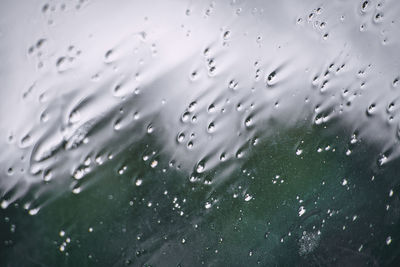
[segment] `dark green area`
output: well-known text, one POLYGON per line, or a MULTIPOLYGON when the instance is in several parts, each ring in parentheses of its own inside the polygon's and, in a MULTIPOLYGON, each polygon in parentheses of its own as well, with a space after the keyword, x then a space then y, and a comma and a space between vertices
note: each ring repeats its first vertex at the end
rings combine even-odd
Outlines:
POLYGON ((11 205, 8 209, 0 211, 0 266, 245 266, 394 266, 400 261, 398 241, 400 233, 399 220, 400 216, 399 181, 400 168, 397 161, 390 162, 383 167, 377 168, 376 158, 380 150, 362 141, 351 147, 349 139, 352 133, 344 131, 327 131, 321 128, 299 128, 279 132, 267 138, 261 138, 256 146, 249 145, 246 149, 247 158, 230 160, 214 169, 201 174, 198 182, 190 183, 188 175, 175 167, 169 167, 169 160, 162 154, 153 156, 159 160, 157 168, 151 169, 141 158, 152 148, 145 144, 157 144, 149 139, 133 146, 83 179, 83 183, 93 181, 92 185, 78 195, 66 193, 46 206, 35 216, 28 215, 21 206, 11 205), (227 178, 223 178, 223 170, 235 164, 237 169, 227 178), (71 240, 62 253, 59 249, 68 236, 71 240), (124 164, 128 168, 122 176, 117 173, 124 164), (139 176, 144 183, 138 187, 134 183, 139 176), (303 215, 299 216, 300 205, 307 209, 303 215), (353 152, 350 156, 346 156, 345 151, 350 147, 353 152), (214 181, 213 185, 204 185, 204 180, 214 181), (393 243, 386 245, 386 239, 390 235, 393 243), (206 202, 213 203, 210 209, 205 208, 206 202), (302 149, 302 154, 296 155, 296 148, 302 149), (253 198, 245 202, 246 193, 253 198), (391 188, 396 193, 389 198, 391 188), (15 232, 10 231, 11 225, 15 225, 15 232), (58 235, 61 230, 65 231, 65 236, 58 235), (347 179, 347 184, 343 186, 343 179, 347 179), (317 152, 317 148, 322 148, 323 152, 317 152))

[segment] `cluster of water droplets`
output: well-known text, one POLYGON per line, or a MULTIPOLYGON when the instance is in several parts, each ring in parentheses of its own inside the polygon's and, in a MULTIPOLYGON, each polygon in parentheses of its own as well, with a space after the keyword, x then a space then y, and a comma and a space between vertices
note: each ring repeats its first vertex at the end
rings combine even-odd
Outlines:
MULTIPOLYGON (((158 3, 156 10, 152 3, 125 3, 120 6, 82 1, 47 3, 38 8, 31 4, 24 12, 33 21, 24 40, 6 27, 21 23, 7 16, 8 23, 0 23, 1 51, 10 51, 10 55, 2 54, 5 62, 11 62, 0 76, 6 89, 1 91, 1 149, 8 152, 0 155, 0 207, 6 212, 12 208, 36 216, 63 196, 84 197, 101 185, 128 184, 129 201, 122 201, 116 192, 107 194, 105 202, 125 203, 123 207, 146 217, 143 222, 177 232, 162 239, 175 250, 177 245, 170 239, 178 240, 179 246, 191 247, 205 240, 195 232, 209 224, 212 232, 219 232, 218 241, 206 248, 204 253, 223 254, 222 242, 240 243, 241 237, 229 237, 229 232, 249 231, 247 219, 257 225, 257 236, 264 236, 267 228, 266 243, 272 247, 295 239, 299 256, 305 258, 323 244, 323 228, 338 217, 343 219, 342 231, 357 223, 358 214, 345 216, 335 201, 358 190, 356 174, 345 175, 344 167, 327 182, 325 173, 336 169, 329 164, 338 156, 350 162, 364 151, 371 151, 372 163, 366 181, 379 184, 386 168, 399 157, 400 122, 398 105, 400 72, 396 55, 399 46, 397 20, 398 8, 394 2, 363 1, 339 6, 336 2, 306 5, 284 1, 273 7, 271 3, 238 1, 202 3, 158 3), (268 206, 269 218, 282 209, 299 225, 286 227, 281 232, 272 228, 280 223, 249 212, 259 213, 263 204, 268 206), (215 230, 213 218, 219 214, 226 217, 232 228, 215 230), (315 191, 325 192, 326 197, 305 194, 301 197, 287 192, 305 189, 308 184, 315 191), (183 230, 177 231, 172 225, 178 219, 183 230), (326 193, 328 185, 334 184, 335 193, 326 193), (231 204, 238 213, 226 214, 231 204), (303 138, 313 131, 315 138, 303 138)), ((151 228, 132 231, 124 225, 120 233, 136 235, 134 257, 146 255, 146 250, 163 251, 162 244, 151 245, 151 228)), ((397 183, 383 183, 386 200, 383 209, 397 216, 397 183)), ((60 230, 56 246, 65 256, 77 240, 70 231, 60 230)), ((246 243, 251 249, 246 254, 257 262, 263 253, 246 243)), ((389 245, 396 240, 394 233, 383 233, 388 237, 380 243, 389 245)), ((13 223, 9 231, 14 232, 21 227, 13 223)), ((93 233, 93 226, 85 226, 86 232, 93 233)), ((367 245, 358 243, 359 252, 367 245)))

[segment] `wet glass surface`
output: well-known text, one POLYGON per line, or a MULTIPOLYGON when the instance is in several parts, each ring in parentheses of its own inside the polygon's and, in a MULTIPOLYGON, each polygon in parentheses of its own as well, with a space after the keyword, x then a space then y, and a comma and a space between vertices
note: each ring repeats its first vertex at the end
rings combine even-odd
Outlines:
POLYGON ((256 1, 234 0, 206 1, 87 1, 22 1, 2 0, 0 8, 0 266, 397 266, 400 262, 399 102, 400 92, 400 3, 393 0, 371 1, 256 1))

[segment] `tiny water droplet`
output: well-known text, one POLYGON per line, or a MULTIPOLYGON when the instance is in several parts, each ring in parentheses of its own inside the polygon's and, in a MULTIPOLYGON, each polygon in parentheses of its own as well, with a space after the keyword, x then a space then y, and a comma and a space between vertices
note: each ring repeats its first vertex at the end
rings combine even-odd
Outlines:
POLYGON ((208 127, 208 132, 211 133, 215 131, 215 124, 212 122, 211 122, 208 127))
POLYGON ((203 172, 205 168, 205 164, 203 162, 199 162, 201 163, 198 163, 196 170, 198 173, 202 173, 203 172))
POLYGON ((238 85, 238 82, 234 80, 231 80, 229 83, 228 87, 231 89, 236 90, 238 85))
POLYGON ((152 125, 150 125, 152 124, 148 125, 147 129, 147 133, 150 134, 154 131, 154 129, 152 125))
POLYGON ((251 195, 247 194, 246 193, 244 200, 247 202, 253 199, 253 197, 251 195))
POLYGON ((180 133, 179 135, 178 133, 177 140, 179 143, 183 142, 185 138, 185 134, 184 133, 180 133))
POLYGON ((143 180, 141 179, 137 179, 135 183, 136 186, 141 186, 143 182, 143 180))
POLYGON ((266 80, 266 82, 268 86, 272 86, 273 85, 276 74, 276 71, 272 71, 274 72, 271 72, 268 76, 266 80))
POLYGON ((215 106, 216 105, 212 104, 208 107, 208 112, 211 113, 213 113, 215 110, 215 106))
POLYGON ((150 168, 154 168, 158 165, 158 161, 157 160, 153 160, 150 165, 152 167, 150 168))
POLYGON ((399 78, 395 78, 392 83, 392 85, 393 87, 397 87, 399 83, 399 78))
POLYGON ((223 39, 226 40, 230 38, 230 33, 231 35, 230 31, 225 31, 223 35, 223 39))
POLYGON ((6 200, 2 200, 1 204, 0 205, 2 209, 6 209, 9 205, 9 202, 6 200))
POLYGON ((302 206, 299 208, 299 212, 297 213, 299 213, 299 217, 300 217, 306 212, 306 208, 305 210, 304 206, 302 206))
POLYGON ((28 211, 29 215, 33 216, 37 214, 39 212, 39 208, 34 208, 36 209, 31 209, 28 211))
POLYGON ((298 156, 302 154, 303 152, 303 150, 298 148, 296 151, 296 155, 298 156))

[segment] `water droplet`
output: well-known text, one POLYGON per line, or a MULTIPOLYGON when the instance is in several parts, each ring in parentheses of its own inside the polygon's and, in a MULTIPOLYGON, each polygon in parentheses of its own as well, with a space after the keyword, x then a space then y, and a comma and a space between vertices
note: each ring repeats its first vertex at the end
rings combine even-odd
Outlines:
POLYGON ((253 199, 253 197, 251 195, 247 194, 246 193, 244 200, 247 202, 253 199))
POLYGON ((109 62, 110 61, 113 54, 113 50, 108 50, 105 54, 104 56, 107 62, 109 62))
POLYGON ((215 124, 212 122, 211 122, 208 127, 208 132, 211 133, 215 131, 215 124))
POLYGON ((154 131, 154 129, 152 125, 150 125, 152 124, 148 125, 147 129, 147 133, 150 134, 154 131))
POLYGON ((118 174, 120 175, 124 174, 127 169, 127 166, 123 166, 118 170, 118 174))
POLYGON ((307 210, 303 207, 305 206, 300 206, 299 210, 298 214, 299 212, 299 216, 302 216, 306 211, 307 210))
POLYGON ((383 19, 383 14, 381 13, 377 13, 374 18, 374 21, 377 23, 381 22, 383 19))
POLYGON ((197 104, 197 103, 198 102, 194 101, 190 103, 188 107, 188 112, 193 112, 194 111, 197 104))
POLYGON ((78 180, 82 179, 85 175, 86 174, 84 169, 80 168, 78 168, 78 170, 77 168, 73 174, 73 179, 74 177, 77 181, 78 180))
POLYGON ((185 122, 189 120, 190 114, 189 112, 185 112, 182 116, 181 120, 183 121, 181 122, 185 122))
POLYGON ((51 170, 46 170, 45 172, 44 170, 43 176, 43 180, 47 182, 49 182, 52 178, 52 174, 51 170))
POLYGON ((141 179, 137 179, 135 183, 136 186, 141 186, 143 182, 143 180, 141 179))
POLYGON ((29 215, 33 216, 37 214, 38 213, 40 209, 38 208, 33 208, 35 209, 31 209, 28 211, 29 215))
POLYGON ((113 126, 114 130, 116 130, 117 131, 121 129, 121 121, 120 120, 116 120, 114 124, 114 128, 113 126))
POLYGON ((177 141, 180 143, 184 141, 185 139, 185 134, 183 133, 179 133, 177 137, 177 141))
POLYGON ((191 141, 189 141, 187 145, 187 146, 190 150, 193 146, 193 142, 191 141))
POLYGON ((81 193, 81 187, 76 187, 72 189, 72 193, 76 195, 80 193, 81 193))
POLYGON ((393 87, 397 87, 399 83, 399 78, 395 78, 392 83, 392 85, 393 87))
POLYGON ((252 119, 253 118, 249 117, 245 120, 245 125, 246 127, 250 127, 252 124, 252 119))
POLYGON ((231 34, 230 31, 225 31, 223 35, 223 39, 225 40, 229 39, 231 34))
POLYGON ((6 209, 9 205, 10 203, 6 200, 2 200, 0 205, 2 209, 6 209))
POLYGON ((383 154, 384 155, 381 155, 378 159, 378 166, 383 166, 388 160, 387 156, 383 154))
POLYGON ((150 168, 154 168, 158 165, 158 161, 157 160, 153 160, 150 165, 152 167, 150 168))
POLYGON ((220 156, 220 161, 225 161, 226 159, 226 154, 224 153, 223 152, 220 156))
POLYGON ((204 172, 205 168, 205 164, 203 162, 199 162, 201 163, 198 163, 196 170, 199 174, 200 173, 204 172))
POLYGON ((367 1, 365 1, 363 2, 361 7, 363 12, 365 12, 368 6, 369 2, 367 1))
POLYGON ((231 80, 229 83, 228 87, 233 90, 236 90, 238 85, 238 82, 234 80, 231 80))
POLYGON ((274 71, 270 73, 267 78, 266 81, 267 86, 272 86, 274 84, 274 80, 276 75, 276 71, 274 71))

